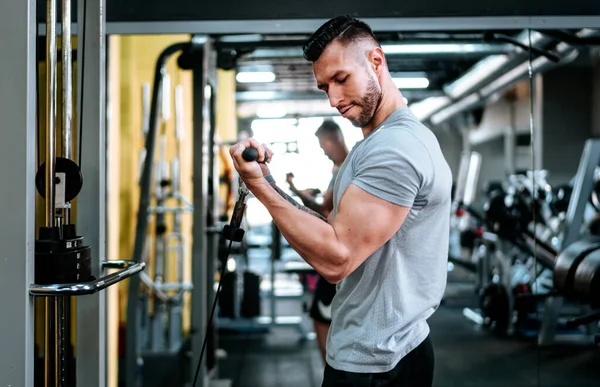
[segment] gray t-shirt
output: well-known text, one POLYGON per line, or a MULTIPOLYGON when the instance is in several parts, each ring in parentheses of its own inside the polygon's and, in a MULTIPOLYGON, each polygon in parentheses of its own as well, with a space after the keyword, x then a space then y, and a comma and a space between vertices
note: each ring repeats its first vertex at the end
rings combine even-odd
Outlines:
POLYGON ((332 170, 332 177, 328 186, 327 190, 329 191, 333 191, 336 179, 340 169, 338 166, 334 166, 332 170))
POLYGON ((438 307, 446 287, 452 175, 435 135, 419 121, 408 108, 401 108, 392 113, 374 132, 356 144, 340 169, 334 190, 334 213, 337 213, 339 202, 348 185, 353 184, 373 195, 385 200, 411 209, 401 228, 379 249, 352 273, 337 285, 337 292, 332 304, 332 321, 327 342, 327 363, 335 369, 358 373, 371 373, 386 372, 394 368, 402 358, 426 339, 429 333, 429 327, 426 321, 438 307))

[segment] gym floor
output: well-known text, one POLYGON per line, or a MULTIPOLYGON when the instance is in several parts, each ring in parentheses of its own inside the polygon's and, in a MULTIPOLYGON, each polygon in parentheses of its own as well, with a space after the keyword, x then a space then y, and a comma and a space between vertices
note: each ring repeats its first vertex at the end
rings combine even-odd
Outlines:
MULTIPOLYGON (((462 311, 465 306, 473 306, 469 288, 463 281, 453 282, 451 277, 443 304, 429 321, 436 357, 434 387, 504 387, 508 386, 529 387, 573 387, 598 385, 600 380, 600 348, 565 344, 542 348, 537 347, 534 342, 516 338, 504 338, 496 337, 472 323, 463 316, 462 311)), ((301 340, 297 331, 290 328, 275 328, 264 334, 235 333, 219 335, 219 345, 226 353, 226 357, 220 359, 218 369, 219 378, 232 380, 232 387, 321 387, 323 365, 315 340, 301 340)), ((290 310, 302 307, 290 301, 284 301, 290 310)), ((305 323, 310 326, 308 316, 305 323)))

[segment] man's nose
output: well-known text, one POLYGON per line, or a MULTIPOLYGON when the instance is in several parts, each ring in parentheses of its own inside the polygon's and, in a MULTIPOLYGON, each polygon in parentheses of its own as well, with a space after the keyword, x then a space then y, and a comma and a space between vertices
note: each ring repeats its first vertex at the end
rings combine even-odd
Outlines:
POLYGON ((342 93, 335 89, 331 90, 331 88, 328 93, 328 97, 330 102, 330 106, 334 108, 338 108, 338 105, 339 107, 341 101, 343 100, 342 93))

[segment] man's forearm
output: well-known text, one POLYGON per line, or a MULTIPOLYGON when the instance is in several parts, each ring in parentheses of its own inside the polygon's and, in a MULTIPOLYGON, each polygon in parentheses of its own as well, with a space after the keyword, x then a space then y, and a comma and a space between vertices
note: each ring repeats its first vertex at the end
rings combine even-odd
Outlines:
POLYGON ((285 193, 273 184, 271 185, 266 181, 246 184, 258 200, 266 206, 282 234, 298 254, 326 278, 333 278, 345 263, 343 257, 347 256, 336 235, 334 228, 320 215, 298 204, 294 205, 294 199, 288 200, 285 193))
MULTIPOLYGON (((278 187, 274 182, 270 182, 270 184, 275 190, 279 195, 295 207, 305 212, 317 217, 326 222, 328 220, 318 212, 312 208, 308 206, 304 206, 300 204, 278 187)), ((298 195, 303 201, 306 204, 302 196, 298 195)))

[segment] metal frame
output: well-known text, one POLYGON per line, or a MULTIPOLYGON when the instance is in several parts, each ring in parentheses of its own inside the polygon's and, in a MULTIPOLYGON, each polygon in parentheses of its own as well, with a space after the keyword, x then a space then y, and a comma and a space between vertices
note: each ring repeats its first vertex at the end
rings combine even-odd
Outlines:
POLYGON ((587 198, 589 198, 594 188, 594 173, 596 168, 600 162, 600 140, 596 139, 590 139, 586 141, 576 176, 573 185, 572 199, 569 203, 565 223, 566 224, 562 244, 562 250, 577 240, 581 235, 581 229, 583 224, 585 208, 588 202, 587 198))
MULTIPOLYGON (((92 249, 92 273, 98 278, 102 276, 101 262, 106 258, 106 118, 105 110, 106 104, 106 48, 105 19, 106 15, 105 0, 90 1, 78 0, 78 20, 83 20, 83 6, 87 5, 85 25, 85 54, 81 48, 77 50, 79 69, 77 76, 78 94, 78 120, 83 120, 83 142, 80 151, 82 155, 82 173, 85 179, 82 190, 77 200, 77 217, 76 222, 79 234, 84 236, 86 242, 92 249), (81 82, 84 82, 85 94, 81 105, 81 82), (81 71, 82 55, 85 55, 83 72, 81 71)), ((107 386, 106 329, 106 292, 98 293, 78 298, 76 309, 76 372, 77 384, 81 386, 102 387, 107 386)))
POLYGON ((3 86, 0 90, 0 109, 5 125, 0 143, 0 151, 7 162, 0 163, 0 175, 7 184, 3 185, 0 206, 2 217, 2 232, 0 236, 0 243, 3 247, 0 270, 0 304, 4 310, 0 332, 0 385, 32 387, 34 383, 34 316, 33 299, 29 296, 28 287, 33 281, 35 231, 35 194, 34 177, 36 170, 35 142, 36 124, 36 50, 35 23, 36 1, 11 0, 4 3, 4 10, 0 15, 0 23, 4 49, 11 54, 3 58, 0 79, 3 86))
MULTIPOLYGON (((151 195, 152 175, 154 156, 156 150, 158 117, 161 103, 161 91, 166 62, 170 56, 186 48, 189 43, 185 42, 172 44, 163 50, 156 62, 154 76, 150 110, 148 117, 148 130, 146 134, 144 159, 140 181, 140 196, 132 260, 142 262, 147 241, 148 215, 150 209, 151 195)), ((126 340, 127 352, 125 358, 125 369, 120 370, 120 374, 124 372, 127 385, 134 385, 143 382, 138 378, 142 377, 141 367, 143 366, 143 349, 140 341, 144 335, 139 327, 145 314, 141 313, 139 292, 140 278, 132 278, 129 283, 128 288, 127 319, 127 332, 135 332, 135 334, 128 334, 126 340)), ((162 207, 161 213, 170 209, 162 207)), ((166 290, 160 288, 155 286, 155 290, 166 290)), ((150 279, 146 274, 142 279, 150 279)), ((158 213, 158 207, 152 211, 158 213)), ((147 281, 152 287, 153 281, 147 281)))
MULTIPOLYGON (((204 336, 207 330, 208 319, 207 280, 207 221, 206 217, 207 211, 208 162, 207 157, 208 153, 210 125, 210 101, 207 95, 205 86, 208 85, 209 69, 209 52, 211 48, 210 40, 206 39, 202 48, 198 47, 202 52, 192 69, 193 75, 193 133, 193 201, 194 207, 192 233, 193 237, 192 250, 192 282, 194 286, 192 291, 191 322, 191 332, 194 332, 191 339, 191 370, 190 381, 194 379, 197 365, 200 357, 204 336)), ((204 355, 196 387, 203 387, 208 386, 208 374, 206 368, 206 357, 204 355)))
MULTIPOLYGON (((561 251, 581 237, 585 210, 590 196, 594 188, 594 174, 596 169, 600 162, 600 140, 596 139, 590 139, 586 141, 577 172, 573 184, 572 200, 570 201, 565 220, 565 225, 563 237, 561 244, 561 251)), ((554 343, 557 339, 556 328, 556 324, 564 299, 560 296, 548 297, 545 302, 545 307, 542 318, 542 324, 538 336, 538 345, 545 346, 554 343)), ((581 341, 585 344, 593 343, 593 339, 584 337, 581 341)), ((560 337, 562 341, 570 338, 560 337)))
MULTIPOLYGON (((467 17, 415 18, 363 18, 375 31, 403 30, 401 31, 418 31, 423 30, 425 25, 428 31, 443 30, 477 30, 500 29, 557 29, 600 28, 600 16, 508 16, 504 17, 467 17)), ((147 22, 107 22, 107 33, 120 35, 139 34, 207 34, 242 33, 313 33, 326 19, 291 19, 287 20, 235 20, 213 21, 147 22)), ((44 23, 39 23, 40 34, 45 34, 44 23)), ((77 30, 75 26, 72 33, 76 34, 77 30)))

